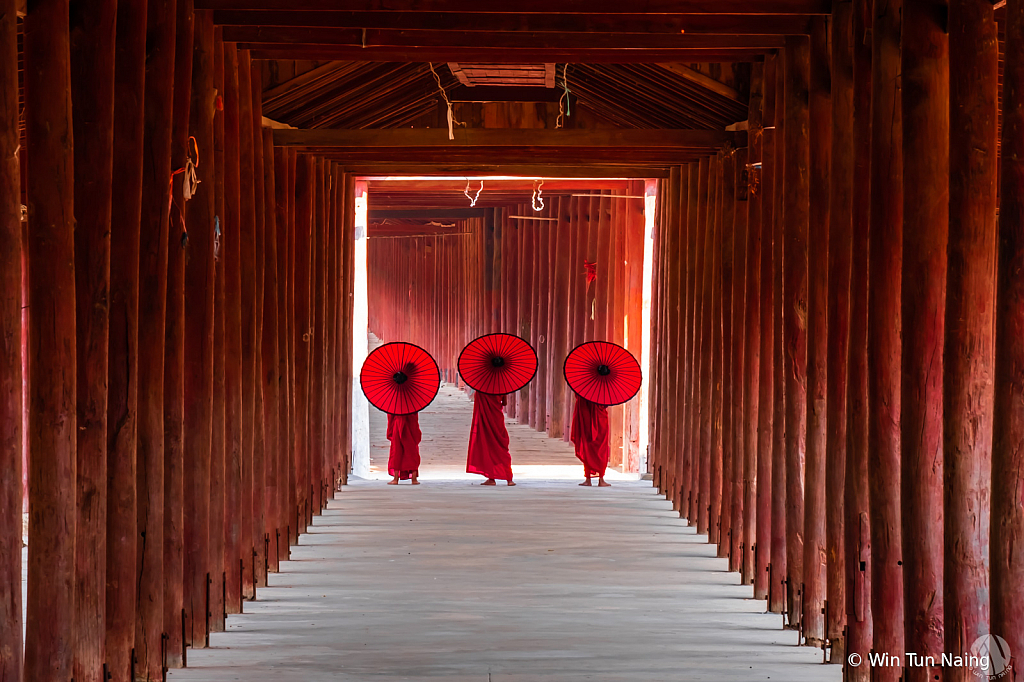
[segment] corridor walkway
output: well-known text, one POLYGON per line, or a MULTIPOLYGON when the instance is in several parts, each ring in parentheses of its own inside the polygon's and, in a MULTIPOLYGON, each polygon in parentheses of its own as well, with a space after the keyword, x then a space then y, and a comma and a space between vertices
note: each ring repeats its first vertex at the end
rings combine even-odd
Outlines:
MULTIPOLYGON (((456 682, 613 682, 726 681, 833 682, 842 678, 839 666, 821 666, 821 651, 796 647, 797 633, 780 629, 781 616, 763 614, 764 602, 752 600, 705 539, 683 524, 648 483, 618 474, 609 489, 578 488, 570 447, 519 426, 510 426, 520 485, 486 488, 458 478, 458 461, 463 461, 471 403, 456 390, 444 386, 438 399, 420 419, 425 433, 423 485, 390 487, 381 480, 354 480, 316 521, 283 568, 242 615, 229 617, 228 632, 212 635, 212 649, 189 651, 189 668, 169 673, 173 682, 283 682, 437 680, 456 682)), ((374 415, 371 423, 374 440, 385 444, 382 415, 374 415)), ((386 468, 386 448, 374 452, 374 466, 386 468)))

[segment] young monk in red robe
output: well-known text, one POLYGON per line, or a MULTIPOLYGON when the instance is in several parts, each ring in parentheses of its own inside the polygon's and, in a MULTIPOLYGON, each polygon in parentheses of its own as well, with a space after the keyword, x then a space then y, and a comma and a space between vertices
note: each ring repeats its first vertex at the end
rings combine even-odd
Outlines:
POLYGON ((496 486, 496 479, 506 480, 508 486, 514 486, 509 447, 509 438, 504 420, 503 407, 506 403, 505 397, 477 392, 474 395, 474 407, 467 462, 467 472, 484 475, 487 479, 482 485, 489 486, 496 486))
POLYGON ((397 485, 399 481, 411 479, 411 484, 418 485, 418 469, 420 462, 420 457, 418 448, 421 438, 421 431, 418 424, 418 412, 406 415, 396 415, 388 414, 387 438, 391 441, 388 466, 388 473, 394 477, 388 484, 397 485))
POLYGON ((572 414, 570 437, 575 446, 576 456, 582 461, 585 471, 585 480, 580 486, 592 486, 591 479, 596 476, 599 480, 598 487, 610 487, 604 477, 610 457, 610 437, 608 416, 606 407, 589 401, 577 395, 572 414))

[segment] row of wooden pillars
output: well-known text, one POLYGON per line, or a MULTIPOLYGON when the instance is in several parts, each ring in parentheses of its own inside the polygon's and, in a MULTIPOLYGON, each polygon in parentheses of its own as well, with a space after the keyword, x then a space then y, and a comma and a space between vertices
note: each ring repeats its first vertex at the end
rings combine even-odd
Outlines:
POLYGON ((998 138, 999 30, 991 2, 969 0, 945 2, 834 2, 831 17, 814 20, 810 37, 788 37, 786 48, 755 67, 749 117, 749 146, 675 168, 660 190, 653 321, 652 468, 659 490, 730 559, 730 566, 808 645, 830 645, 834 663, 857 653, 866 664, 845 669, 850 680, 968 680, 970 669, 909 664, 904 651, 932 657, 970 652, 979 638, 992 634, 1004 640, 1018 665, 1024 653, 1024 543, 1024 325, 1024 153, 1021 89, 1024 84, 1024 2, 1006 3, 1002 147, 998 138), (871 668, 868 653, 896 655, 896 666, 871 668))
POLYGON ((28 308, 28 344, 0 343, 0 468, 0 578, 5 596, 0 607, 0 677, 6 680, 99 682, 160 679, 167 668, 185 665, 187 647, 203 647, 266 581, 347 475, 349 465, 354 251, 354 182, 333 162, 273 147, 271 130, 262 125, 260 71, 247 52, 221 40, 209 11, 194 11, 190 0, 106 1, 72 12, 67 0, 34 3, 24 21, 26 135, 19 141, 15 3, 0 4, 0 229, 2 296, 0 339, 19 340, 23 306, 28 308), (21 611, 21 452, 27 441, 29 473, 28 590, 24 647, 21 611), (22 367, 28 368, 28 403, 21 402, 22 367), (24 243, 19 210, 24 195, 28 209, 24 243))
MULTIPOLYGON (((444 380, 461 386, 457 371, 457 357, 468 342, 482 334, 501 332, 515 334, 529 341, 538 353, 538 370, 533 380, 522 390, 508 397, 507 415, 554 438, 568 440, 573 395, 562 378, 562 366, 570 350, 585 341, 602 340, 626 346, 640 361, 642 345, 644 238, 644 181, 636 180, 627 189, 580 192, 583 196, 550 196, 536 212, 530 204, 491 208, 485 217, 459 221, 452 234, 423 237, 382 236, 371 239, 369 267, 372 329, 387 341, 404 340, 422 345, 438 360, 444 380)), ((639 404, 635 401, 610 410, 612 429, 612 466, 639 472, 640 446, 639 404)))

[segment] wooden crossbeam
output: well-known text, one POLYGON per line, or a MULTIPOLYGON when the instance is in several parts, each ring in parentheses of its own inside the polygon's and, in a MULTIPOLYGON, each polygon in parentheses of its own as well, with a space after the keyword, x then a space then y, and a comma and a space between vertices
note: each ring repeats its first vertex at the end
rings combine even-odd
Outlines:
POLYGON ((451 150, 476 147, 563 150, 579 149, 636 150, 716 149, 728 144, 745 147, 746 133, 712 130, 663 130, 612 129, 574 130, 456 128, 454 140, 449 140, 447 130, 439 129, 372 129, 352 130, 334 129, 274 130, 275 146, 299 147, 313 149, 347 148, 351 149, 384 148, 451 150))
POLYGON ((784 36, 755 34, 739 35, 717 34, 628 34, 596 33, 592 34, 496 31, 453 31, 370 29, 297 26, 225 26, 222 33, 225 41, 244 43, 294 43, 359 47, 363 49, 374 47, 412 47, 536 49, 566 49, 589 50, 611 49, 652 51, 662 49, 708 48, 717 49, 743 48, 770 49, 784 47, 784 36))
POLYGON ((757 34, 780 35, 809 33, 809 14, 642 14, 529 14, 512 16, 504 14, 482 13, 360 11, 246 10, 216 10, 214 14, 215 24, 226 26, 260 26, 414 30, 431 31, 516 31, 542 33, 588 34, 601 33, 628 34, 757 34))
POLYGON ((468 48, 367 47, 295 43, 257 43, 237 43, 237 48, 251 51, 251 57, 258 60, 279 59, 403 62, 446 62, 453 59, 462 62, 486 61, 498 63, 553 62, 575 62, 623 64, 630 63, 693 62, 714 62, 718 63, 763 61, 767 49, 689 48, 648 50, 612 49, 517 49, 484 47, 468 48))
MULTIPOLYGON (((230 10, 384 11, 417 13, 432 12, 480 13, 511 15, 536 14, 566 14, 570 15, 603 14, 637 14, 637 5, 616 0, 593 0, 567 7, 564 3, 552 3, 548 0, 509 0, 505 2, 483 2, 477 0, 224 0, 196 0, 195 9, 230 10)), ((831 0, 701 0, 647 0, 641 4, 646 14, 709 14, 806 15, 831 13, 831 0)))
POLYGON ((485 216, 490 210, 483 208, 463 208, 440 207, 436 208, 404 209, 372 210, 368 211, 368 221, 381 221, 389 219, 400 220, 428 220, 451 219, 464 219, 485 216))
POLYGON ((482 86, 468 87, 462 86, 453 90, 449 94, 449 99, 454 102, 558 102, 564 92, 553 87, 507 86, 482 86))
POLYGON ((399 161, 367 162, 350 162, 340 161, 345 172, 350 173, 358 177, 375 176, 470 175, 497 175, 535 177, 555 176, 566 178, 661 178, 668 177, 669 165, 606 165, 598 166, 584 163, 572 164, 510 163, 496 163, 492 160, 473 163, 456 163, 412 164, 399 161))

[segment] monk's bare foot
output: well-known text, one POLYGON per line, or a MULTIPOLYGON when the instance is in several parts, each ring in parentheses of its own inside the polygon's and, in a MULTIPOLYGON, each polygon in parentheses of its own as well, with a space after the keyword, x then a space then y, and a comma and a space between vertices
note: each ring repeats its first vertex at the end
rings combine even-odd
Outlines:
POLYGON ((508 486, 514 486, 517 484, 511 480, 508 480, 507 483, 508 486))
POLYGON ((602 476, 599 480, 598 487, 609 487, 612 485, 605 481, 603 477, 602 476))
POLYGON ((418 477, 414 476, 413 478, 412 476, 411 483, 413 485, 418 485, 421 483, 418 481, 418 477))
POLYGON ((480 485, 487 486, 495 486, 496 482, 494 478, 489 478, 480 485))
POLYGON ((584 482, 579 484, 580 486, 584 486, 589 487, 593 485, 588 477, 584 482))
POLYGON ((389 485, 398 485, 399 481, 398 477, 395 477, 395 478, 387 483, 389 485))

